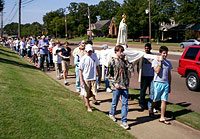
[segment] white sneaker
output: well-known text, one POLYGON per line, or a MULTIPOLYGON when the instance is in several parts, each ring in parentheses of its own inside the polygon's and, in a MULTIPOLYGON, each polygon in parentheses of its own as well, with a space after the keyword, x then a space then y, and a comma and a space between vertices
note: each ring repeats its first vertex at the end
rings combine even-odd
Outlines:
POLYGON ((76 92, 80 92, 81 90, 80 89, 76 89, 76 92))
POLYGON ((153 111, 155 113, 157 113, 159 111, 154 108, 153 111))
POLYGON ((128 128, 129 130, 129 125, 128 124, 124 122, 124 124, 123 122, 120 126, 127 130, 128 128))
POLYGON ((66 81, 65 79, 64 84, 67 85, 68 83, 67 79, 66 81))
POLYGON ((112 91, 112 89, 108 88, 106 90, 107 93, 111 93, 112 91))
POLYGON ((110 119, 111 119, 115 122, 117 122, 117 119, 115 118, 116 117, 110 114, 108 115, 110 119))
POLYGON ((100 87, 97 83, 97 91, 100 87))
POLYGON ((57 76, 57 80, 60 80, 61 79, 60 76, 57 76))

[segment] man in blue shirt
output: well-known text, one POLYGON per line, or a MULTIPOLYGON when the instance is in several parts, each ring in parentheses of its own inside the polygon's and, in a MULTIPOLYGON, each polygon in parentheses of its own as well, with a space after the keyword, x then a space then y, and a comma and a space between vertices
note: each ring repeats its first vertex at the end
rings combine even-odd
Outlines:
POLYGON ((47 39, 46 40, 44 34, 41 38, 41 40, 39 40, 38 46, 40 54, 40 59, 41 57, 40 64, 40 69, 43 70, 44 70, 44 62, 46 59, 47 69, 48 70, 50 70, 49 66, 48 55, 48 49, 49 43, 47 39))
POLYGON ((155 102, 162 100, 161 101, 161 115, 159 121, 165 124, 170 124, 170 122, 166 121, 165 117, 166 105, 166 104, 168 100, 168 95, 171 91, 171 75, 172 65, 170 61, 168 59, 167 61, 168 49, 166 46, 161 46, 159 50, 160 56, 158 59, 154 59, 152 63, 152 66, 154 70, 154 78, 152 84, 150 98, 152 104, 150 109, 149 107, 149 114, 152 115, 153 113, 153 107, 155 106, 155 102))

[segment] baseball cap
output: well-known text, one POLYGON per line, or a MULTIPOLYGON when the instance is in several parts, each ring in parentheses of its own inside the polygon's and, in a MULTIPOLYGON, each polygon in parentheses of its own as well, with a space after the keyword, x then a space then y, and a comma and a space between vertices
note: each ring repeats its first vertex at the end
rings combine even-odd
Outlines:
POLYGON ((92 45, 91 44, 87 44, 85 47, 85 50, 86 52, 93 51, 92 45))

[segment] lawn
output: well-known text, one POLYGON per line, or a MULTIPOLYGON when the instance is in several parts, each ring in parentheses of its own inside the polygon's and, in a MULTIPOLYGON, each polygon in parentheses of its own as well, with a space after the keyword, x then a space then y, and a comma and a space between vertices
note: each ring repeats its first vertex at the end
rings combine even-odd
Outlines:
POLYGON ((126 138, 126 139, 134 137, 117 124, 113 123, 105 114, 96 110, 91 113, 87 112, 82 101, 78 96, 71 92, 36 68, 28 63, 13 52, 6 48, 0 47, 0 120, 0 138, 32 138, 36 139, 45 138, 55 138, 64 139, 69 138, 78 139, 82 138, 91 139, 99 138, 104 139, 108 139, 112 138, 117 139, 126 138))

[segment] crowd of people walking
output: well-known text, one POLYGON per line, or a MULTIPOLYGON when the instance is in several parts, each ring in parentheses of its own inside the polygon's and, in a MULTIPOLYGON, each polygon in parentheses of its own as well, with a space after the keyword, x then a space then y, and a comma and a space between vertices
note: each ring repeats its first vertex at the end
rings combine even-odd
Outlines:
MULTIPOLYGON (((90 103, 90 98, 92 98, 92 102, 96 105, 100 105, 100 102, 97 101, 95 96, 96 96, 100 85, 102 76, 105 76, 104 80, 105 84, 105 90, 109 93, 113 93, 112 101, 110 110, 108 116, 115 122, 118 120, 115 117, 117 106, 120 100, 122 104, 121 109, 121 125, 124 129, 128 129, 129 125, 127 124, 128 106, 129 86, 131 74, 134 68, 132 63, 129 63, 124 52, 125 48, 121 45, 117 45, 114 49, 114 53, 110 59, 106 59, 106 49, 108 49, 107 45, 102 46, 102 53, 96 53, 94 49, 91 41, 81 41, 77 47, 73 51, 69 46, 68 42, 61 43, 60 41, 56 41, 44 36, 39 37, 31 37, 19 39, 17 38, 13 39, 11 38, 6 41, 6 45, 8 45, 11 49, 17 53, 22 57, 27 57, 35 66, 45 72, 45 66, 47 71, 52 70, 56 70, 56 77, 59 81, 62 77, 64 80, 64 84, 68 85, 70 81, 67 80, 71 57, 74 57, 75 72, 76 80, 75 84, 76 92, 80 93, 83 98, 86 107, 88 112, 92 112, 92 107, 90 103), (109 61, 108 65, 102 68, 102 64, 106 61, 104 60, 109 61), (104 73, 106 75, 101 75, 104 73), (101 70, 105 70, 104 72, 101 70)), ((171 124, 165 119, 166 103, 168 100, 168 96, 171 91, 171 74, 172 64, 168 59, 167 61, 168 49, 166 46, 161 46, 159 50, 160 56, 157 57, 157 59, 152 59, 142 58, 142 71, 140 89, 140 96, 139 105, 142 110, 147 109, 149 110, 149 116, 154 118, 154 109, 157 104, 161 103, 161 115, 159 121, 165 124, 171 124), (146 95, 147 88, 149 88, 149 95, 150 97, 148 101, 145 97, 146 95)), ((152 54, 151 51, 152 48, 150 43, 146 43, 144 47, 145 54, 152 54)))

